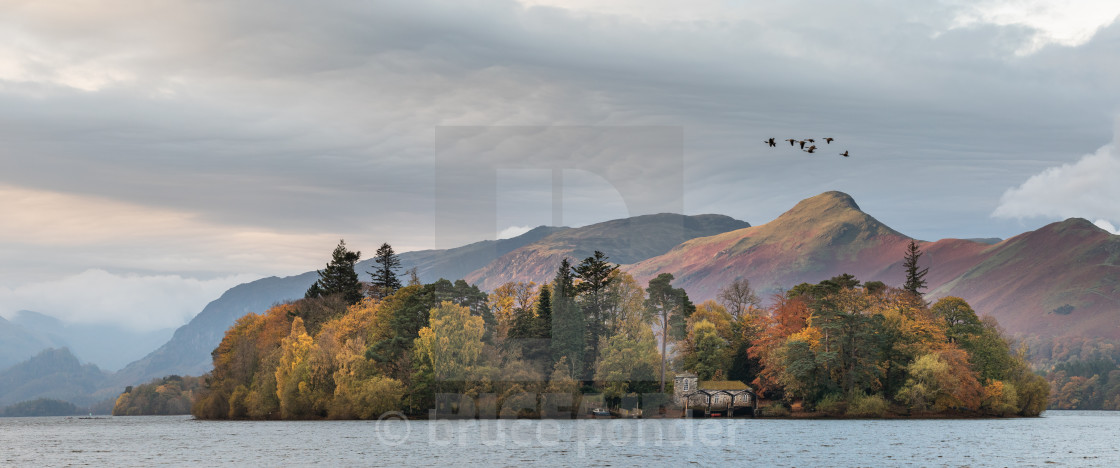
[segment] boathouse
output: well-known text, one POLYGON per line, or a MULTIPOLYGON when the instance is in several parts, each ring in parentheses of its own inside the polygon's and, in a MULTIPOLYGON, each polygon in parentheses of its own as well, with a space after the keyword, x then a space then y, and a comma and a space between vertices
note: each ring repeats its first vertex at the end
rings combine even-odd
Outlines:
POLYGON ((739 381, 700 381, 697 375, 692 373, 685 373, 674 376, 674 402, 683 409, 686 415, 701 414, 705 416, 731 416, 737 414, 748 414, 753 416, 757 407, 757 395, 749 386, 739 381))

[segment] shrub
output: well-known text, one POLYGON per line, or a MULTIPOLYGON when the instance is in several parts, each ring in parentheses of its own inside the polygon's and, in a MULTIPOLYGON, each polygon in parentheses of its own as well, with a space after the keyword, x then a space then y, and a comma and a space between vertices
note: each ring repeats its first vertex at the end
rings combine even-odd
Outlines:
POLYGON ((825 396, 816 404, 816 411, 822 413, 833 415, 843 414, 847 403, 843 397, 837 393, 833 393, 825 396))
POLYGON ((790 415, 790 410, 786 406, 779 402, 773 402, 759 409, 762 416, 773 417, 782 417, 790 415))
POLYGON ((856 394, 852 396, 847 409, 847 415, 858 417, 882 417, 887 413, 889 405, 886 399, 879 394, 871 395, 856 394))

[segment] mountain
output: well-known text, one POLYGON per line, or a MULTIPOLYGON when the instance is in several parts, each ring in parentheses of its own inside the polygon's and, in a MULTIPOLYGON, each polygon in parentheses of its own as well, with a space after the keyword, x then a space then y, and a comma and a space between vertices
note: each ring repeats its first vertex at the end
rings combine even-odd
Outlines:
POLYGON ((105 388, 109 376, 93 364, 82 365, 76 357, 66 348, 51 348, 43 351, 26 361, 16 365, 0 373, 0 407, 37 398, 49 398, 67 401, 81 406, 88 405, 113 396, 114 390, 105 388))
MULTIPOLYGON (((265 278, 236 286, 209 304, 187 324, 177 329, 168 341, 146 356, 129 364, 114 376, 114 381, 122 386, 146 382, 151 379, 173 374, 186 375, 200 375, 211 369, 211 352, 220 342, 226 331, 239 318, 249 313, 261 313, 277 303, 302 298, 307 290, 318 278, 317 273, 313 271, 294 276, 265 278)), ((402 272, 415 267, 422 282, 433 282, 441 278, 457 279, 507 253, 569 228, 540 226, 514 238, 478 242, 452 249, 405 252, 398 255, 401 262, 402 272)), ((367 271, 373 270, 375 265, 371 258, 357 264, 355 269, 362 278, 368 278, 367 271)))
MULTIPOLYGON (((96 364, 103 370, 115 371, 129 363, 142 357, 165 342, 171 337, 174 330, 170 328, 143 332, 132 330, 126 327, 110 324, 95 324, 65 323, 57 318, 31 311, 23 310, 18 312, 11 321, 36 334, 47 337, 54 347, 66 347, 84 361, 96 364)), ((45 346, 35 351, 49 347, 45 346)))
POLYGON ((1120 338, 1120 236, 1112 235, 1084 219, 1074 218, 1048 225, 1006 240, 987 249, 977 257, 978 262, 956 278, 931 286, 929 295, 936 297, 951 295, 963 297, 978 311, 985 311, 997 318, 1003 327, 1016 332, 1052 336, 1069 335, 1120 338))
MULTIPOLYGON (((929 266, 927 300, 952 295, 966 299, 981 315, 992 315, 1010 332, 1054 336, 1069 335, 1120 338, 1120 236, 1114 236, 1081 219, 1070 219, 999 242, 952 239, 919 243, 923 251, 922 266, 929 266)), ((850 273, 863 281, 879 280, 894 286, 902 285, 905 274, 901 264, 909 237, 895 231, 859 209, 852 197, 840 192, 828 192, 802 201, 770 223, 685 242, 664 254, 625 268, 642 284, 658 274, 668 272, 675 276, 674 286, 683 287, 695 301, 714 298, 720 288, 738 277, 748 278, 758 291, 771 293, 804 282, 815 283, 842 273, 850 273)))
POLYGON ((6 369, 11 366, 27 359, 48 348, 62 346, 60 342, 47 335, 26 328, 0 316, 0 370, 6 369))
POLYGON ((862 211, 851 197, 841 192, 827 192, 800 202, 793 208, 769 223, 687 241, 662 255, 648 259, 626 268, 642 285, 660 273, 669 272, 675 276, 674 285, 685 288, 694 299, 701 300, 715 297, 719 289, 739 277, 746 277, 758 291, 772 292, 807 281, 816 282, 841 273, 851 273, 863 280, 879 279, 891 263, 900 258, 909 238, 888 227, 862 211))
MULTIPOLYGON (((567 227, 539 226, 523 234, 509 239, 490 240, 473 243, 465 246, 442 250, 428 250, 407 252, 399 254, 403 271, 416 267, 420 280, 424 283, 430 283, 442 278, 452 280, 465 278, 472 272, 485 266, 496 259, 512 251, 537 242, 553 234, 572 229, 567 227)), ((356 268, 362 276, 376 267, 371 259, 359 263, 356 268)))
POLYGON ((235 286, 210 303, 188 323, 175 330, 170 340, 143 358, 129 364, 115 375, 113 379, 122 385, 130 385, 145 382, 153 378, 174 374, 185 375, 201 375, 211 368, 211 352, 219 344, 227 329, 239 318, 249 313, 260 313, 278 303, 303 297, 306 290, 317 278, 315 271, 282 278, 271 277, 235 286))
POLYGON ((534 281, 539 283, 550 280, 561 260, 567 256, 574 264, 600 250, 607 254, 613 263, 626 264, 638 262, 663 253, 689 239, 717 234, 751 226, 747 223, 727 216, 709 214, 689 216, 677 214, 662 213, 614 220, 556 232, 538 241, 507 253, 465 277, 466 281, 485 290, 491 290, 509 281, 534 281))

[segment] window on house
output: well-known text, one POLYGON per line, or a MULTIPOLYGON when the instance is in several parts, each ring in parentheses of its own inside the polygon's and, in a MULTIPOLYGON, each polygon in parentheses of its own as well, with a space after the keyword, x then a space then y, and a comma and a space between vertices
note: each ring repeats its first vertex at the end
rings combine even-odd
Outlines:
POLYGON ((683 379, 682 384, 683 382, 682 389, 684 391, 689 391, 689 383, 690 383, 688 379, 683 379))

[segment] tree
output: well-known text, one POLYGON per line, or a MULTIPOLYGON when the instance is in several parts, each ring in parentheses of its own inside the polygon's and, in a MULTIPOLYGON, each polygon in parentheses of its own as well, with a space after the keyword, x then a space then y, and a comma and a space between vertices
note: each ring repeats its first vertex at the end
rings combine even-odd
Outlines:
POLYGON ((643 386, 652 386, 658 362, 657 344, 651 330, 642 324, 637 323, 630 329, 605 339, 605 347, 595 366, 595 379, 604 389, 604 396, 616 401, 630 392, 645 392, 643 386))
POLYGON ((344 240, 341 240, 332 253, 332 259, 323 270, 318 270, 319 279, 306 291, 305 298, 314 298, 337 294, 341 295, 348 304, 353 304, 361 300, 363 296, 357 274, 354 269, 355 265, 360 259, 360 252, 347 250, 344 240))
POLYGON ((695 308, 683 289, 673 288, 670 284, 674 277, 669 273, 663 273, 650 280, 647 290, 648 297, 646 305, 649 314, 657 323, 661 340, 660 393, 664 392, 666 364, 667 358, 667 345, 670 340, 676 341, 684 336, 686 321, 695 308))
POLYGON ((966 342, 982 332, 982 323, 975 312, 966 301, 958 297, 949 296, 938 300, 930 309, 934 315, 944 320, 947 328, 946 333, 949 342, 954 343, 966 342))
POLYGON ((551 333, 552 340, 551 345, 552 357, 556 359, 567 358, 573 377, 583 381, 585 367, 583 357, 585 346, 585 331, 584 316, 574 300, 573 295, 575 294, 570 262, 565 258, 559 267, 553 281, 551 298, 552 302, 551 307, 552 324, 551 333))
POLYGON ((925 288, 927 283, 924 279, 928 272, 928 268, 919 268, 919 260, 922 254, 915 240, 911 239, 908 245, 903 265, 906 271, 906 280, 904 284, 903 289, 918 297, 921 297, 921 290, 925 288))
POLYGON ((728 360, 726 355, 727 341, 718 333, 716 325, 706 320, 700 320, 693 325, 689 335, 689 352, 685 359, 685 367, 696 373, 700 380, 710 380, 718 373, 724 373, 728 360))
POLYGON ((610 309, 605 303, 607 299, 607 290, 611 283, 616 278, 613 274, 619 267, 608 262, 607 257, 603 252, 596 250, 593 255, 586 258, 578 265, 572 268, 575 277, 582 281, 574 285, 575 292, 581 300, 585 319, 586 336, 584 341, 587 347, 584 362, 589 366, 594 365, 598 358, 600 338, 605 336, 607 329, 607 319, 605 311, 610 309))
POLYGON ((416 354, 422 365, 428 367, 437 386, 442 386, 451 381, 460 382, 470 380, 483 350, 483 318, 471 315, 468 308, 448 301, 430 310, 430 325, 421 329, 415 342, 416 354))
POLYGON ((378 249, 375 254, 374 260, 378 267, 372 272, 368 272, 372 277, 371 286, 374 296, 381 298, 393 293, 402 286, 400 281, 396 274, 396 270, 400 269, 400 261, 389 243, 383 243, 378 249))
POLYGON ((717 297, 722 304, 730 311, 733 316, 738 317, 746 313, 749 308, 760 306, 760 299, 756 292, 752 288, 748 279, 740 277, 720 290, 717 297))

